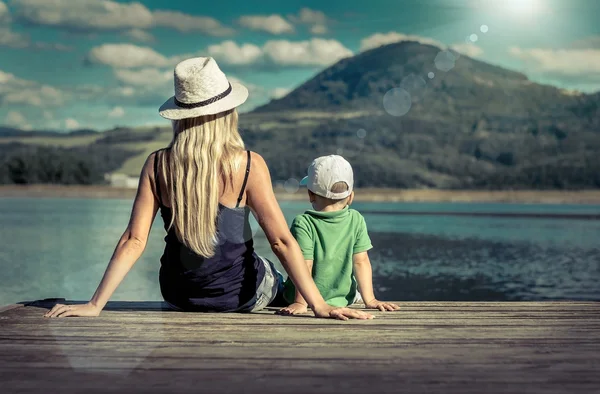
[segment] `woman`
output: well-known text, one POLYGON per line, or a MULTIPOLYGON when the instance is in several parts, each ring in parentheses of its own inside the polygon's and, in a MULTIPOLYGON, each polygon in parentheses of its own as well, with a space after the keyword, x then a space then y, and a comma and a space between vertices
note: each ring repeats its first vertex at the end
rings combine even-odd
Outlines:
POLYGON ((239 83, 230 83, 212 58, 193 58, 181 62, 175 69, 175 95, 160 108, 160 115, 173 121, 174 139, 168 148, 150 154, 141 172, 139 185, 128 227, 118 243, 102 280, 92 299, 85 305, 56 305, 46 317, 98 316, 119 284, 144 251, 155 214, 160 209, 167 232, 159 277, 163 298, 173 309, 186 311, 245 312, 260 310, 275 300, 282 279, 271 263, 254 253, 248 215, 251 209, 277 256, 316 316, 346 320, 350 318, 369 319, 371 315, 355 310, 331 307, 325 303, 305 266, 300 249, 290 232, 274 195, 268 169, 262 157, 245 149, 237 128, 237 109, 248 97, 248 90, 239 83))

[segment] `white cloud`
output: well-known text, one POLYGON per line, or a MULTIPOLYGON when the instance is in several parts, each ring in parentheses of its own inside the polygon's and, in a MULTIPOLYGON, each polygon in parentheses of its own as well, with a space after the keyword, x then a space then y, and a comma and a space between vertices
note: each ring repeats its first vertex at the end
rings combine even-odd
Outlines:
POLYGON ((592 36, 573 42, 570 46, 570 48, 583 49, 600 49, 600 36, 592 36))
MULTIPOLYGON (((52 108, 61 107, 70 102, 85 102, 92 107, 96 105, 103 107, 110 105, 113 109, 109 117, 119 117, 120 110, 130 106, 151 106, 156 107, 173 94, 172 77, 167 81, 166 72, 153 75, 142 69, 140 72, 148 79, 146 85, 136 86, 126 86, 94 85, 78 84, 68 88, 58 88, 19 78, 12 74, 0 70, 0 108, 6 108, 10 110, 18 110, 29 107, 29 109, 37 107, 39 115, 29 120, 37 127, 65 128, 64 119, 59 119, 51 112, 52 108), (162 76, 164 83, 161 85, 155 82, 158 76, 162 76)), ((121 75, 123 81, 132 75, 121 75)), ((71 128, 78 128, 75 123, 71 122, 71 128)), ((114 70, 118 71, 131 72, 131 70, 114 70)), ((135 83, 135 80, 126 80, 130 83, 135 83)), ((17 119, 13 115, 13 120, 17 119)))
POLYGON ((326 26, 324 25, 314 25, 310 28, 310 32, 313 34, 317 35, 326 34, 328 30, 326 26))
POLYGON ((324 25, 327 21, 326 15, 322 12, 317 10, 313 10, 305 7, 301 9, 298 15, 290 16, 291 19, 297 23, 313 25, 319 24, 324 25))
POLYGON ((102 64, 117 68, 159 67, 168 67, 173 65, 177 62, 176 59, 170 59, 158 53, 149 47, 138 46, 131 44, 105 44, 91 49, 86 59, 91 63, 98 64, 102 64))
POLYGON ((21 112, 15 111, 9 111, 6 116, 4 122, 6 125, 14 127, 25 130, 31 129, 31 125, 27 121, 25 117, 21 112))
POLYGON ((0 23, 2 23, 10 21, 10 14, 8 8, 4 2, 2 1, 0 1, 0 23))
POLYGON ((220 22, 211 17, 191 15, 175 11, 163 10, 151 11, 145 6, 139 2, 119 2, 108 0, 12 0, 12 5, 16 8, 15 16, 21 21, 29 24, 49 26, 71 31, 87 32, 92 31, 130 31, 134 29, 146 30, 155 27, 164 27, 173 29, 183 32, 199 32, 213 36, 226 36, 234 33, 233 29, 223 26, 220 22))
POLYGON ((63 104, 68 96, 62 91, 51 86, 42 84, 32 81, 21 79, 11 74, 0 71, 0 102, 4 105, 26 105, 42 107, 51 106, 59 106, 63 104))
POLYGON ((264 92, 264 88, 261 88, 263 87, 248 82, 240 79, 234 76, 229 75, 228 78, 229 81, 239 83, 243 85, 248 89, 251 94, 254 93, 260 93, 264 92))
POLYGON ((240 83, 246 87, 249 90, 250 94, 248 99, 245 103, 241 105, 239 109, 241 113, 250 111, 254 108, 268 102, 272 99, 273 91, 272 89, 268 89, 263 86, 261 86, 245 81, 241 80, 234 76, 228 74, 228 79, 232 82, 240 83))
POLYGON ((260 60, 263 55, 262 49, 253 44, 244 44, 240 45, 230 40, 219 43, 221 44, 210 45, 207 49, 208 54, 213 57, 219 62, 220 62, 232 65, 244 65, 253 64, 260 60))
POLYGON ((0 0, 0 47, 23 48, 27 47, 29 44, 29 38, 19 33, 12 31, 8 26, 11 20, 10 12, 9 12, 8 8, 4 2, 0 0))
POLYGON ((134 96, 136 92, 134 88, 129 86, 127 86, 117 89, 116 93, 118 96, 125 97, 132 97, 134 96))
MULTIPOLYGON (((270 40, 261 47, 251 44, 238 44, 230 40, 209 46, 206 50, 196 54, 186 54, 178 56, 166 57, 149 47, 139 46, 132 44, 105 44, 91 49, 87 56, 87 62, 94 64, 101 64, 120 69, 135 69, 139 68, 156 69, 173 68, 179 61, 195 56, 212 56, 221 64, 238 66, 279 67, 306 67, 327 66, 345 57, 352 56, 352 52, 336 40, 315 38, 305 41, 270 40)), ((145 76, 157 77, 161 81, 166 78, 166 74, 146 70, 144 74, 137 76, 133 73, 119 72, 117 76, 122 82, 135 81, 131 84, 141 85, 145 76)), ((146 80, 146 84, 153 83, 146 80)))
POLYGON ((484 52, 482 48, 474 44, 464 42, 466 43, 459 43, 451 46, 452 49, 461 54, 474 58, 480 57, 484 52))
POLYGON ((213 18, 204 16, 194 16, 175 11, 159 10, 154 12, 153 17, 153 25, 159 27, 166 27, 174 29, 184 33, 189 32, 200 32, 212 36, 228 36, 236 33, 233 29, 223 26, 220 22, 213 18))
POLYGON ((65 125, 66 129, 71 130, 75 129, 80 128, 80 125, 78 121, 74 119, 70 118, 66 118, 68 119, 65 119, 65 125))
POLYGON ((514 57, 521 60, 527 68, 527 72, 533 72, 560 80, 581 83, 589 82, 594 83, 600 82, 600 49, 544 49, 540 48, 526 49, 512 46, 509 50, 509 54, 514 57))
POLYGON ((12 31, 8 28, 0 27, 0 46, 15 48, 24 48, 29 46, 29 39, 26 37, 18 33, 12 31))
POLYGON ((315 38, 305 41, 269 40, 261 47, 251 44, 244 44, 240 45, 230 40, 218 44, 212 45, 207 48, 208 55, 213 56, 220 63, 238 66, 301 67, 327 66, 345 57, 352 56, 352 52, 336 40, 315 38))
POLYGON ((66 98, 63 92, 53 87, 46 85, 32 85, 22 88, 24 89, 16 89, 3 97, 3 102, 8 105, 11 104, 21 104, 41 107, 49 105, 52 106, 58 106, 63 104, 66 98))
POLYGON ((343 58, 348 57, 354 54, 339 42, 333 39, 326 39, 314 38, 308 41, 293 42, 285 40, 281 40, 267 41, 263 48, 264 55, 269 62, 281 66, 328 66, 343 58))
POLYGON ((63 52, 73 51, 74 47, 66 45, 59 43, 51 43, 37 42, 33 44, 32 43, 32 47, 36 49, 45 50, 52 50, 56 51, 63 52))
POLYGON ((287 88, 279 87, 271 90, 271 97, 275 99, 277 99, 285 96, 293 89, 287 88))
POLYGON ((165 71, 154 68, 146 68, 139 70, 117 69, 114 72, 117 79, 124 84, 142 87, 158 86, 167 84, 171 85, 173 80, 173 71, 171 70, 165 71))
POLYGON ((155 41, 154 36, 150 33, 144 30, 140 29, 132 29, 125 32, 124 35, 125 36, 137 41, 142 42, 153 42, 155 41))
POLYGON ((289 17, 294 23, 299 24, 310 25, 309 31, 313 34, 324 34, 328 31, 327 25, 329 21, 326 15, 322 12, 317 10, 313 10, 305 7, 301 9, 297 15, 290 15, 289 17))
POLYGON ((272 14, 274 15, 249 15, 240 17, 238 21, 239 24, 252 30, 261 31, 265 31, 272 34, 277 35, 294 32, 294 26, 280 15, 272 14))
POLYGON ((64 52, 65 51, 70 51, 74 48, 60 43, 32 42, 30 41, 29 37, 13 31, 8 28, 0 27, 0 47, 21 48, 31 48, 39 50, 52 50, 64 52))
POLYGON ((13 0, 11 4, 16 8, 15 16, 19 19, 28 23, 33 24, 58 27, 69 30, 80 31, 107 30, 122 30, 134 28, 147 28, 151 26, 153 21, 153 15, 145 6, 138 2, 122 3, 106 0, 13 0))
POLYGON ((108 113, 108 117, 113 118, 121 118, 125 115, 125 111, 122 107, 118 106, 116 107, 115 107, 108 113))
POLYGON ((364 51, 393 43, 404 41, 413 41, 438 47, 442 49, 446 49, 446 45, 438 41, 431 38, 412 35, 408 35, 401 33, 391 31, 387 33, 376 33, 362 40, 361 39, 360 51, 364 51))
POLYGON ((21 48, 32 48, 40 50, 51 50, 64 51, 71 50, 72 48, 62 44, 56 43, 57 44, 51 43, 38 42, 32 43, 28 36, 22 34, 14 31, 8 26, 11 21, 11 17, 8 8, 4 2, 0 0, 0 47, 21 48))

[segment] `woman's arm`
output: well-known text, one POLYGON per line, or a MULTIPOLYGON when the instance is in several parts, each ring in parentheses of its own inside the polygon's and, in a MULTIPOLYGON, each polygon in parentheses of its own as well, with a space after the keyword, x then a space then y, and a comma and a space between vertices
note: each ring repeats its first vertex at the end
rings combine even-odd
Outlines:
POLYGON ((103 277, 96 291, 90 301, 83 305, 66 305, 58 304, 44 316, 48 317, 87 316, 97 316, 104 307, 118 286, 132 267, 142 254, 146 246, 149 233, 158 208, 158 203, 154 193, 150 176, 155 158, 155 154, 149 157, 142 170, 137 192, 128 226, 117 245, 103 277))
POLYGON ((252 168, 250 172, 247 189, 247 204, 253 211, 258 222, 264 231, 273 251, 279 259, 297 288, 317 317, 330 317, 345 320, 352 318, 367 319, 373 316, 357 310, 346 308, 335 308, 326 304, 307 269, 301 250, 291 233, 273 191, 270 175, 266 164, 260 155, 252 152, 252 168))
MULTIPOLYGON (((307 303, 300 293, 296 287, 295 292, 295 298, 293 303, 284 308, 280 309, 279 314, 288 315, 294 315, 303 314, 307 312, 307 303)), ((313 260, 305 260, 309 273, 312 275, 313 260)))

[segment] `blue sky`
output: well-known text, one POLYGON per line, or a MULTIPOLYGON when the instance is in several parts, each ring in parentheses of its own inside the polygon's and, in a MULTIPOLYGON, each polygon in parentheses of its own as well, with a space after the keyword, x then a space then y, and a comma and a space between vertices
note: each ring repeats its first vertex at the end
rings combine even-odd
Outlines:
POLYGON ((87 127, 103 130, 118 126, 154 125, 163 123, 156 110, 172 93, 172 68, 179 60, 194 56, 213 56, 228 75, 248 85, 251 97, 242 109, 247 111, 287 92, 341 58, 354 55, 366 49, 408 38, 451 47, 468 56, 523 72, 535 81, 586 92, 600 91, 600 28, 595 18, 600 12, 600 1, 590 0, 415 0, 243 1, 173 1, 143 0, 138 2, 99 0, 0 0, 0 123, 27 129, 45 129, 64 130, 87 127))

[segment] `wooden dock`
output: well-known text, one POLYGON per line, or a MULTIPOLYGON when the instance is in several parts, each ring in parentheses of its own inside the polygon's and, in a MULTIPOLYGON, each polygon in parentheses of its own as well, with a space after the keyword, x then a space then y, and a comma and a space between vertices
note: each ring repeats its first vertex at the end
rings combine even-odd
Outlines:
POLYGON ((42 316, 55 302, 38 302, 0 309, 0 390, 4 393, 282 393, 489 393, 600 393, 600 302, 402 302, 400 312, 377 313, 374 320, 345 322, 304 317, 285 317, 274 315, 273 309, 254 314, 209 314, 170 312, 159 302, 113 302, 96 318, 47 319, 42 316))

